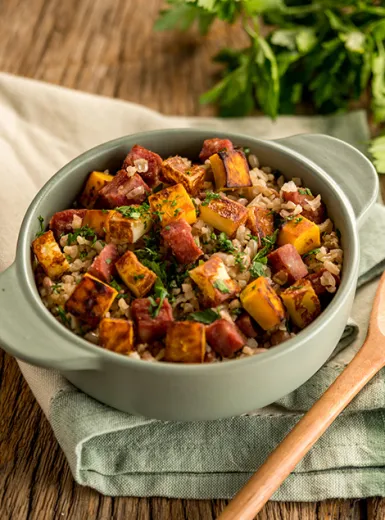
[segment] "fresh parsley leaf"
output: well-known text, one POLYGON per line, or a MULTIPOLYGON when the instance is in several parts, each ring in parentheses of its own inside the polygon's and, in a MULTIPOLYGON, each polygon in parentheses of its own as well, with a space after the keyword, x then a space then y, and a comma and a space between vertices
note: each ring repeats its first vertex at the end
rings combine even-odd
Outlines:
POLYGON ((202 323, 208 325, 221 318, 220 314, 215 310, 211 309, 206 309, 202 311, 198 311, 190 314, 184 319, 192 321, 197 321, 202 323))
POLYGON ((219 280, 214 281, 213 286, 217 289, 224 294, 229 294, 230 292, 229 288, 227 286, 224 281, 219 279, 219 280))
POLYGON ((88 240, 92 241, 92 246, 97 240, 97 235, 93 229, 86 225, 79 228, 75 230, 72 233, 68 233, 67 242, 68 245, 70 245, 77 241, 77 237, 81 236, 88 240))
POLYGON ((154 285, 154 297, 149 297, 150 305, 150 310, 151 316, 155 318, 158 316, 161 309, 163 305, 164 300, 169 296, 168 292, 163 283, 161 279, 158 277, 154 285), (155 301, 158 300, 158 302, 155 301))
POLYGON ((40 228, 38 232, 36 232, 35 237, 37 238, 43 235, 45 232, 44 218, 40 215, 38 218, 40 228))
POLYGON ((221 198, 220 194, 208 191, 206 191, 205 195, 205 199, 203 200, 201 205, 204 206, 208 206, 212 200, 217 200, 221 199, 221 198))
POLYGON ((317 255, 320 251, 319 247, 314 249, 306 253, 302 256, 302 258, 306 258, 310 256, 317 255))
POLYGON ((58 306, 57 308, 58 316, 59 316, 61 321, 63 324, 64 325, 68 327, 70 326, 70 320, 67 315, 63 307, 62 306, 58 306))
POLYGON ((144 203, 138 206, 133 205, 129 206, 122 206, 115 208, 123 217, 138 220, 136 219, 142 218, 146 218, 146 217, 150 218, 150 207, 148 203, 144 203))
POLYGON ((310 189, 308 188, 298 188, 298 192, 303 195, 307 195, 312 196, 312 193, 310 189))

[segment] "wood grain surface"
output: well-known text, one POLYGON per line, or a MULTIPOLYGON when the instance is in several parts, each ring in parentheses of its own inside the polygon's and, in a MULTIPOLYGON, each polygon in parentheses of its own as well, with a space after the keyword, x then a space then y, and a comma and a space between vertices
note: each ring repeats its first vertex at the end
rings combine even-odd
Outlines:
MULTIPOLYGON (((215 25, 209 36, 203 39, 194 34, 154 33, 151 27, 163 2, 153 0, 0 0, 0 70, 95 93, 140 103, 167 114, 188 115, 213 115, 213 108, 199 105, 198 95, 210 86, 217 71, 209 59, 218 49, 226 45, 243 46, 244 36, 237 26, 231 29, 219 23, 215 25)), ((22 377, 15 361, 0 350, 0 520, 202 520, 214 520, 227 502, 222 500, 173 500, 161 498, 109 498, 74 483, 67 464, 47 421, 22 377)), ((318 503, 268 503, 258 516, 258 520, 383 520, 385 516, 385 499, 337 500, 318 503)))

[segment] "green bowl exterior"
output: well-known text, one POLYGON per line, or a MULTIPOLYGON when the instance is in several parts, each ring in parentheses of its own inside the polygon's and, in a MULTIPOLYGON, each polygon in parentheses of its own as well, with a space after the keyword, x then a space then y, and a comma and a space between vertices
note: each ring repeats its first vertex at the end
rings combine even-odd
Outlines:
POLYGON ((33 364, 59 369, 75 386, 96 399, 120 410, 139 415, 167 420, 210 420, 241 414, 269 404, 297 388, 314 374, 332 353, 342 333, 350 313, 357 281, 359 260, 359 244, 355 215, 347 197, 331 178, 311 161, 279 143, 226 132, 191 129, 178 129, 143 133, 124 137, 98 146, 70 162, 48 181, 32 202, 26 214, 20 231, 15 264, 0 276, 0 305, 8 310, 0 316, 0 341, 10 353, 33 364), (53 213, 69 207, 81 189, 88 173, 94 169, 118 168, 130 147, 137 143, 153 150, 164 156, 175 154, 197 158, 203 140, 214 136, 228 137, 236 144, 249 147, 259 158, 262 163, 280 170, 288 177, 302 177, 305 184, 316 193, 321 193, 342 236, 345 258, 341 285, 334 299, 318 319, 294 338, 257 356, 221 363, 198 365, 181 365, 169 363, 152 363, 132 359, 94 346, 64 328, 45 308, 36 289, 32 271, 30 245, 38 228, 37 216, 42 215, 48 221, 53 213), (25 325, 15 324, 15 319, 20 309, 27 319, 25 325))

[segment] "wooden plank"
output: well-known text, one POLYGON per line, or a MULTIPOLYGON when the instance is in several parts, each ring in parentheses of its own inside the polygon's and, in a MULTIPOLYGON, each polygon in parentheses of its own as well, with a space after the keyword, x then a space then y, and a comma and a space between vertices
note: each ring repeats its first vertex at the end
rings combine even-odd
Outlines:
MULTIPOLYGON (((182 35, 178 33, 153 33, 152 25, 162 4, 161 0, 146 0, 146 7, 133 0, 4 0, 0 4, 0 70, 42 80, 69 87, 140 103, 167 114, 192 115, 212 115, 215 109, 198 104, 199 95, 211 86, 217 70, 209 58, 224 45, 242 47, 247 40, 238 26, 230 28, 217 22, 208 37, 202 39, 194 32, 182 35)), ((214 519, 226 505, 226 500, 199 501, 158 498, 147 499, 103 497, 93 490, 75 485, 66 461, 47 421, 37 405, 14 360, 0 350, 0 518, 10 520, 75 520, 84 519, 177 520, 214 519)), ((350 500, 311 504, 297 503, 289 504, 269 502, 258 516, 258 520, 310 520, 367 518, 359 513, 364 503, 350 500)), ((385 517, 384 500, 369 500, 367 519, 379 520, 385 517)), ((381 184, 385 195, 385 178, 381 184)))

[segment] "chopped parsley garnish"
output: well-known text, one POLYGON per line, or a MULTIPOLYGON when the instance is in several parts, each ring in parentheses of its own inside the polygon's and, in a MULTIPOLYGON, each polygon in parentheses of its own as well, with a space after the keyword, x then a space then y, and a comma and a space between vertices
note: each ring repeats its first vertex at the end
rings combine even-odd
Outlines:
POLYGON ((116 297, 117 300, 123 298, 127 298, 128 296, 128 294, 124 294, 121 292, 125 290, 124 289, 114 278, 109 282, 109 285, 115 289, 119 294, 116 297))
POLYGON ((40 215, 38 218, 40 228, 38 232, 36 233, 35 237, 37 238, 41 236, 45 233, 44 218, 40 215))
POLYGON ((51 286, 52 293, 59 294, 62 290, 62 284, 60 283, 56 283, 51 286))
POLYGON ((163 190, 164 186, 164 182, 163 184, 162 182, 158 184, 152 191, 153 195, 154 194, 162 190, 163 190))
POLYGON ((111 258, 107 258, 105 261, 106 264, 111 264, 112 260, 111 258))
POLYGON ((213 309, 205 309, 207 310, 199 311, 195 312, 188 315, 185 319, 188 320, 193 321, 197 321, 208 325, 221 318, 220 314, 215 310, 213 309))
POLYGON ((82 250, 81 252, 80 250, 79 257, 82 261, 83 260, 87 257, 88 253, 86 250, 82 250))
POLYGON ((246 268, 244 264, 244 260, 245 254, 246 253, 238 252, 235 257, 235 264, 237 265, 240 272, 244 272, 246 268))
POLYGON ((142 205, 138 206, 133 205, 129 206, 121 206, 115 209, 124 217, 137 220, 138 219, 142 217, 148 217, 149 219, 150 213, 149 214, 150 207, 148 203, 143 203, 142 205))
POLYGON ((298 192, 302 195, 307 195, 312 196, 312 193, 310 189, 308 188, 298 188, 298 192))
POLYGON ((237 251, 232 242, 224 232, 222 232, 217 236, 213 234, 217 241, 217 248, 222 251, 225 252, 233 252, 237 251))
POLYGON ((104 214, 106 214, 110 211, 106 209, 105 209, 101 209, 101 212, 104 214))
POLYGON ((296 224, 300 223, 303 219, 304 218, 300 216, 296 216, 292 215, 285 218, 285 220, 286 222, 291 221, 293 221, 294 224, 296 224))
POLYGON ((316 248, 304 254, 302 258, 305 258, 309 256, 316 255, 320 252, 320 248, 316 248))
POLYGON ((164 229, 167 231, 168 231, 172 228, 168 225, 167 226, 166 225, 164 229))
POLYGON ((70 245, 77 241, 77 238, 80 236, 88 240, 92 241, 92 245, 94 245, 97 240, 97 235, 93 229, 86 225, 79 228, 75 230, 71 233, 68 233, 67 242, 68 245, 70 245))
POLYGON ((221 199, 221 198, 220 194, 212 192, 206 191, 205 196, 205 198, 201 205, 204 206, 205 206, 209 205, 212 200, 216 200, 221 199))
POLYGON ((143 280, 145 276, 144 274, 137 274, 139 275, 134 275, 133 279, 135 280, 133 281, 143 280))
POLYGON ((155 318, 158 316, 161 309, 163 305, 164 300, 168 297, 168 292, 163 283, 161 279, 158 277, 154 285, 154 297, 149 297, 150 305, 150 312, 151 316, 155 318), (157 298, 160 301, 156 302, 157 298))
POLYGON ((267 257, 268 253, 272 250, 276 242, 279 230, 277 228, 273 234, 265 237, 262 237, 261 241, 263 246, 254 257, 251 264, 250 269, 250 273, 253 277, 257 278, 261 276, 265 276, 265 267, 267 264, 267 257))
POLYGON ((70 325, 70 320, 67 315, 63 307, 59 306, 57 308, 58 315, 64 325, 69 327, 70 325))
POLYGON ((214 287, 224 294, 229 294, 230 292, 229 288, 227 286, 223 280, 216 280, 213 284, 214 287))

